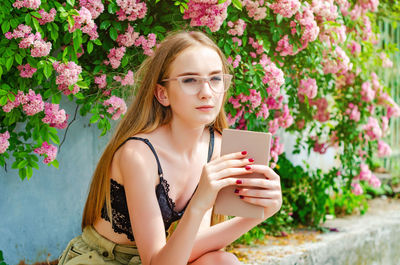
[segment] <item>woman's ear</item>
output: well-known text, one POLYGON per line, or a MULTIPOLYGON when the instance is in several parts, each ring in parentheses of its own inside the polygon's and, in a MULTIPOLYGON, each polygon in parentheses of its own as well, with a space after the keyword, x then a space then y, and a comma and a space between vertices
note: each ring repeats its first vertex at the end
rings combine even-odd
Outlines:
POLYGON ((165 87, 159 84, 157 84, 156 87, 154 94, 157 99, 161 105, 163 105, 165 107, 169 106, 170 104, 168 97, 168 95, 167 91, 165 87))

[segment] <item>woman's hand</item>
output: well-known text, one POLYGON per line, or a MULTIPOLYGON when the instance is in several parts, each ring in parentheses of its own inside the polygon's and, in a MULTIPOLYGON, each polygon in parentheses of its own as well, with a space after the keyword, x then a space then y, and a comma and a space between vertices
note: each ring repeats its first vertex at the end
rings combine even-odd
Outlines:
POLYGON ((270 217, 276 213, 281 208, 282 202, 282 195, 281 191, 280 178, 270 167, 263 165, 254 165, 256 164, 250 166, 249 172, 259 173, 266 177, 265 179, 261 178, 244 178, 240 179, 242 184, 238 184, 235 193, 244 201, 256 205, 264 207, 264 218, 266 219, 270 217))
POLYGON ((248 152, 244 151, 242 152, 232 153, 220 157, 206 164, 203 168, 198 187, 190 203, 191 207, 195 207, 200 210, 205 212, 213 206, 219 190, 227 186, 237 184, 237 176, 243 175, 251 173, 249 165, 253 164, 253 160, 246 158, 248 152))

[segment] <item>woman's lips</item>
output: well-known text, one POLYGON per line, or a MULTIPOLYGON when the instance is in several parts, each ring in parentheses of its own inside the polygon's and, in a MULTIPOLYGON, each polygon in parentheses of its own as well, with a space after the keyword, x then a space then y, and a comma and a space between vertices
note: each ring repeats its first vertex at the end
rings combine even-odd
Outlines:
POLYGON ((203 106, 197 107, 196 109, 203 111, 208 111, 214 108, 212 107, 214 106, 209 105, 205 105, 203 106))

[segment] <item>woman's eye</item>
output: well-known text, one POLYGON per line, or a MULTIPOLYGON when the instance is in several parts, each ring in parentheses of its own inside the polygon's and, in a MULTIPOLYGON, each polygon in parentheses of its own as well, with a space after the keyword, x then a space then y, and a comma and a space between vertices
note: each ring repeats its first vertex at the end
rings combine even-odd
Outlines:
POLYGON ((190 77, 186 77, 188 78, 183 78, 182 81, 184 83, 196 83, 198 80, 196 78, 190 77))
POLYGON ((213 76, 212 78, 211 76, 211 81, 215 82, 222 81, 222 77, 220 76, 213 76))

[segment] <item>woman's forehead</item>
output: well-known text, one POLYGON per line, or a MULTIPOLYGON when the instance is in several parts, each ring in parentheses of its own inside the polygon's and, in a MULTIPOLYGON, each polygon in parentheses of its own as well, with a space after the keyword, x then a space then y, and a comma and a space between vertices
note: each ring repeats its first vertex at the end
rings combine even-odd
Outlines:
POLYGON ((220 57, 218 53, 212 48, 205 46, 193 46, 186 49, 179 53, 179 54, 171 64, 170 67, 170 75, 173 76, 178 75, 184 72, 193 73, 198 73, 202 75, 206 75, 212 72, 223 71, 223 65, 220 57))

